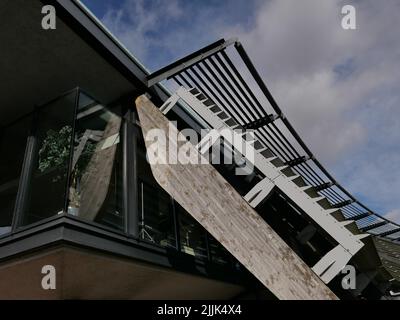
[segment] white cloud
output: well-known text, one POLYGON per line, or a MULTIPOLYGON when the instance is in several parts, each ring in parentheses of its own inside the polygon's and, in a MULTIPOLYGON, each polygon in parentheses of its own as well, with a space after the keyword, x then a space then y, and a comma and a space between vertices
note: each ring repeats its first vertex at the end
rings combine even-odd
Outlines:
POLYGON ((156 34, 162 24, 166 24, 172 20, 178 19, 183 13, 177 0, 162 1, 162 0, 153 1, 152 6, 148 8, 145 7, 146 0, 129 0, 124 2, 120 8, 110 9, 101 20, 118 38, 125 46, 133 51, 133 53, 145 61, 150 49, 160 40, 151 36, 151 33, 156 34))
POLYGON ((399 209, 395 209, 391 211, 386 214, 385 213, 385 217, 394 221, 400 221, 400 207, 399 209))

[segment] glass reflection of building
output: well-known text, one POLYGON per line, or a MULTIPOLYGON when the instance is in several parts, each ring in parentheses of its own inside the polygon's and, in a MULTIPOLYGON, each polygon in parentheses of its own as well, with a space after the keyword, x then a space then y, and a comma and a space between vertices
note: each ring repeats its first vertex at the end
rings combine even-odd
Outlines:
POLYGON ((123 117, 123 107, 119 105, 107 108, 79 89, 74 89, 39 107, 35 111, 12 123, 3 127, 1 133, 1 176, 0 197, 2 201, 0 230, 2 236, 19 229, 59 215, 71 216, 123 232, 128 232, 127 227, 128 215, 136 215, 138 238, 142 241, 159 246, 177 250, 200 259, 212 259, 216 262, 226 262, 221 245, 214 241, 201 225, 197 222, 156 183, 147 160, 143 138, 140 134, 140 128, 137 123, 130 122, 129 125, 136 127, 137 154, 124 154, 122 144, 124 137, 123 127, 130 121, 123 117), (123 189, 123 162, 125 158, 129 166, 137 165, 137 177, 134 181, 136 185, 129 190, 123 189), (135 208, 131 213, 123 207, 123 192, 137 192, 135 208))

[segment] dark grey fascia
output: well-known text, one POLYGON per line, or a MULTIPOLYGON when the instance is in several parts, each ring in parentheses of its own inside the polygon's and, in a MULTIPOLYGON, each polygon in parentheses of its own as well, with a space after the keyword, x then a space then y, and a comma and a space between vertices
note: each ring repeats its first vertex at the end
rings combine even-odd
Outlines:
POLYGON ((198 259, 173 249, 168 249, 144 242, 127 234, 113 230, 107 227, 87 222, 72 216, 63 214, 46 219, 29 227, 21 228, 12 234, 3 236, 0 240, 0 263, 5 263, 10 260, 49 248, 63 246, 71 246, 99 252, 117 257, 135 260, 143 263, 147 263, 181 272, 188 273, 221 281, 247 286, 253 286, 257 284, 256 280, 244 270, 235 270, 230 266, 226 266, 198 259))

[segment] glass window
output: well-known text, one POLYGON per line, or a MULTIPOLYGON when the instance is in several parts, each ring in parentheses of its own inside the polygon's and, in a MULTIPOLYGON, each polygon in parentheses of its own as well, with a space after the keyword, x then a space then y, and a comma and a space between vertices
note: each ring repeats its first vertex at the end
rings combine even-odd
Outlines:
POLYGON ((174 215, 174 210, 177 221, 178 230, 180 237, 180 244, 182 252, 198 257, 207 258, 206 230, 194 219, 175 201, 171 198, 169 194, 160 187, 154 178, 149 164, 146 158, 146 153, 143 139, 138 144, 138 167, 137 165, 139 184, 139 212, 141 216, 140 221, 140 237, 145 240, 151 242, 164 246, 176 248, 176 243, 174 215))
POLYGON ((11 231, 11 226, 15 204, 24 157, 27 139, 32 123, 32 117, 26 117, 14 124, 5 128, 0 131, 0 213, 0 236, 11 231))
POLYGON ((192 217, 178 204, 176 202, 176 207, 179 223, 179 228, 181 244, 181 251, 194 256, 203 258, 207 258, 206 230, 192 217))
POLYGON ((148 241, 167 247, 175 247, 176 243, 174 231, 174 226, 172 212, 172 204, 170 196, 161 189, 141 181, 140 184, 141 201, 139 209, 141 215, 140 224, 140 237, 144 240, 148 241))
POLYGON ((68 171, 68 167, 71 155, 71 145, 73 122, 76 100, 76 93, 75 91, 56 100, 41 108, 38 112, 38 118, 36 135, 37 141, 37 157, 32 175, 30 199, 27 209, 22 221, 23 226, 40 220, 63 212, 65 208, 65 201, 68 171))
POLYGON ((147 241, 163 246, 176 248, 176 242, 173 212, 172 199, 157 183, 152 174, 150 166, 146 159, 146 155, 145 151, 144 142, 140 140, 137 157, 138 161, 137 171, 138 169, 139 199, 140 229, 140 238, 147 241))
POLYGON ((97 222, 115 228, 123 230, 124 226, 124 219, 121 204, 121 190, 122 186, 121 177, 121 150, 120 143, 121 119, 120 115, 109 110, 81 92, 75 127, 74 150, 68 194, 68 213, 90 221, 97 222))
POLYGON ((217 263, 222 264, 226 264, 230 263, 231 258, 230 257, 230 253, 213 237, 209 234, 208 235, 208 240, 210 251, 211 257, 211 261, 217 263))

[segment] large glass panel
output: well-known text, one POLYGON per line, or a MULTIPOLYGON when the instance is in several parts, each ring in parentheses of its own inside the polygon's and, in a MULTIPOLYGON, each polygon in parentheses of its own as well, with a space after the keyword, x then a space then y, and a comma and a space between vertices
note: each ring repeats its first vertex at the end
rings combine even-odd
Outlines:
POLYGON ((121 177, 121 160, 120 133, 122 121, 120 115, 115 112, 120 108, 111 111, 81 92, 75 126, 74 151, 68 196, 69 200, 68 213, 90 221, 100 223, 118 229, 124 230, 124 219, 121 204, 121 190, 122 186, 121 177))
POLYGON ((176 243, 174 231, 174 226, 172 216, 172 204, 170 196, 167 193, 153 185, 140 181, 141 204, 139 208, 141 216, 140 223, 140 237, 145 240, 167 247, 175 247, 176 243))
POLYGON ((1 129, 0 134, 0 216, 0 236, 10 231, 13 217, 13 213, 18 189, 19 181, 23 163, 27 139, 31 127, 32 121, 32 117, 26 117, 14 124, 5 128, 1 129))
POLYGON ((38 118, 36 135, 37 139, 37 157, 32 175, 30 198, 26 213, 21 221, 23 225, 30 224, 40 220, 63 212, 65 207, 66 190, 67 182, 68 170, 71 154, 71 140, 73 128, 73 120, 77 93, 75 92, 65 95, 43 107, 38 112, 38 118))
POLYGON ((206 230, 191 216, 178 204, 176 202, 176 209, 178 217, 179 223, 179 228, 181 244, 181 251, 194 256, 203 258, 207 258, 206 230))
POLYGON ((208 235, 208 240, 211 258, 211 261, 220 264, 226 264, 230 263, 231 259, 230 254, 216 239, 209 234, 208 235))
POLYGON ((138 167, 137 165, 139 184, 139 203, 140 225, 140 237, 144 240, 167 247, 176 247, 176 241, 173 214, 172 199, 156 182, 152 174, 150 166, 146 159, 146 155, 143 141, 139 144, 138 161, 138 167))

